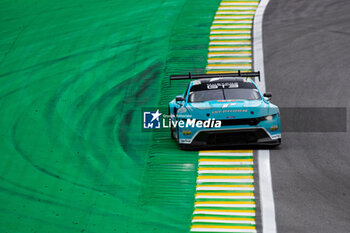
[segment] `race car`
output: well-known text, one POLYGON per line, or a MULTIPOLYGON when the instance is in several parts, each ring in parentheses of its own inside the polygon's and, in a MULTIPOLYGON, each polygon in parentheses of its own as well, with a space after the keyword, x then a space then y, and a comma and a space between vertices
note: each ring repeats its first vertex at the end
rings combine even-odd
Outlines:
POLYGON ((170 80, 179 80, 188 79, 190 81, 185 92, 181 95, 176 96, 169 104, 169 117, 171 120, 171 135, 177 142, 181 149, 190 149, 208 147, 243 145, 263 145, 276 146, 281 143, 281 136, 280 115, 279 108, 270 102, 272 96, 270 92, 262 95, 252 78, 260 78, 260 72, 242 72, 238 71, 238 73, 222 74, 202 74, 174 75, 170 76, 170 80))

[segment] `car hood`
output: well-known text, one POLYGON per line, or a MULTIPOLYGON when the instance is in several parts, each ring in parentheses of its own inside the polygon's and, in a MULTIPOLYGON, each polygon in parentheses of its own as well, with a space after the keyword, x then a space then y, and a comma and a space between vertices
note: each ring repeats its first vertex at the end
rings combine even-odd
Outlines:
POLYGON ((219 100, 217 101, 209 101, 198 103, 187 103, 183 108, 179 109, 179 113, 186 113, 187 116, 191 116, 191 118, 202 119, 214 118, 218 120, 229 119, 239 119, 260 117, 274 114, 279 112, 277 106, 263 100, 219 100))

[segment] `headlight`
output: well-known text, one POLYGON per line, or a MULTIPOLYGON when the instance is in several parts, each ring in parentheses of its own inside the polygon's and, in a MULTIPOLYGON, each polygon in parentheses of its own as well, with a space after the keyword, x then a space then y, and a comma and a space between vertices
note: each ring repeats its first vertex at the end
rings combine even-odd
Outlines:
POLYGON ((269 121, 271 121, 273 118, 273 116, 271 115, 267 116, 264 118, 269 121))

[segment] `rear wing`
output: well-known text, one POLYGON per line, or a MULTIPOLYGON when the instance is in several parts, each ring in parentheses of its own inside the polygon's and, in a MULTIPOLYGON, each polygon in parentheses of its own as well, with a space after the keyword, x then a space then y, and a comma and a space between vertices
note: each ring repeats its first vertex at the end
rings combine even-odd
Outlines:
POLYGON ((237 73, 222 73, 204 74, 193 74, 189 73, 188 75, 172 75, 170 76, 170 80, 174 80, 197 79, 209 78, 222 77, 258 77, 258 78, 260 82, 260 71, 256 72, 241 72, 239 69, 237 73))

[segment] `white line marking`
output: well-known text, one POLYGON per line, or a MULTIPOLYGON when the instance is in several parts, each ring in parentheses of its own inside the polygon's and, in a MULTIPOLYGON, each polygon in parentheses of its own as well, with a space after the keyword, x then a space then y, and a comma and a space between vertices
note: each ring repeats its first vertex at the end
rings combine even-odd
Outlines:
POLYGON ((256 230, 244 229, 232 229, 216 228, 199 228, 193 227, 192 229, 191 227, 191 232, 198 232, 196 231, 203 232, 233 232, 231 233, 237 232, 241 232, 256 233, 256 230))
POLYGON ((227 23, 233 24, 242 23, 252 23, 252 20, 238 20, 240 21, 234 20, 216 20, 212 23, 214 24, 227 23))
POLYGON ((261 1, 257 9, 254 20, 253 35, 253 44, 254 54, 253 52, 254 60, 254 70, 256 71, 260 71, 260 81, 256 79, 256 83, 258 87, 262 93, 265 93, 266 89, 265 85, 264 64, 263 46, 262 27, 263 18, 264 12, 269 2, 269 0, 261 0, 261 1))
POLYGON ((253 165, 253 162, 199 162, 199 165, 253 165))
POLYGON ((262 221, 263 233, 275 233, 278 231, 276 230, 275 211, 272 184, 271 172, 270 163, 270 155, 269 150, 258 150, 258 157, 259 175, 259 179, 260 195, 261 203, 262 221))
POLYGON ((246 33, 244 34, 250 33, 250 29, 245 30, 243 29, 238 30, 240 31, 232 30, 223 30, 225 31, 219 30, 213 30, 209 33, 212 35, 221 34, 226 34, 241 33, 246 33))
POLYGON ((215 223, 232 223, 249 224, 253 224, 254 226, 255 222, 256 221, 242 220, 225 220, 209 219, 193 219, 192 222, 198 222, 215 223))
POLYGON ((253 196, 216 196, 202 195, 198 195, 194 198, 197 199, 255 199, 255 197, 253 196))
POLYGON ((239 15, 254 14, 255 12, 256 11, 248 10, 243 10, 241 11, 217 11, 217 13, 215 14, 220 15, 227 15, 225 14, 234 15, 239 15))
POLYGON ((259 4, 256 2, 249 3, 237 2, 238 3, 233 2, 221 2, 220 6, 221 5, 251 5, 256 6, 259 4))
POLYGON ((208 44, 210 45, 250 45, 251 42, 239 42, 231 41, 219 42, 213 41, 208 44))
POLYGON ((222 48, 218 47, 220 48, 216 47, 209 47, 209 51, 251 51, 251 48, 247 47, 226 47, 222 48))
POLYGON ((217 211, 211 211, 199 210, 195 210, 193 214, 195 215, 198 214, 209 214, 218 215, 235 216, 255 216, 255 213, 253 212, 227 212, 221 211, 223 212, 217 211))
POLYGON ((235 15, 233 16, 215 16, 215 19, 252 19, 255 17, 251 16, 243 16, 235 15))
POLYGON ((253 187, 249 188, 251 187, 197 187, 196 190, 221 190, 219 191, 227 190, 244 191, 254 191, 254 188, 253 187))
MULTIPOLYGON (((277 231, 275 216, 275 211, 273 195, 271 172, 270 163, 270 154, 269 150, 258 150, 259 183, 260 191, 261 206, 262 224, 262 233, 276 233, 277 231)), ((266 90, 264 67, 263 43, 262 30, 263 15, 268 4, 270 0, 261 0, 256 12, 254 20, 253 34, 254 64, 254 71, 260 71, 260 80, 261 81, 257 80, 257 86, 259 87, 260 91, 264 93, 266 90)))
POLYGON ((251 37, 250 36, 242 35, 231 35, 223 36, 225 35, 222 35, 218 36, 210 36, 210 39, 213 40, 232 39, 251 39, 251 37))
POLYGON ((253 183, 255 181, 252 179, 197 179, 197 183, 210 182, 218 182, 239 183, 245 183, 245 182, 249 183, 253 183))
POLYGON ((241 60, 235 59, 214 59, 216 60, 212 59, 214 60, 208 60, 208 64, 213 63, 219 63, 223 64, 227 63, 242 62, 252 62, 252 60, 250 59, 239 59, 241 60))
POLYGON ((208 65, 207 70, 230 70, 241 69, 241 70, 245 68, 248 69, 250 69, 250 66, 243 65, 241 66, 234 66, 222 67, 216 66, 218 67, 209 67, 208 65))
POLYGON ((248 54, 244 54, 228 53, 209 53, 208 57, 222 57, 220 56, 227 57, 231 57, 235 56, 244 57, 251 56, 248 54))
POLYGON ((253 10, 257 9, 255 7, 247 6, 234 6, 230 7, 232 6, 225 7, 221 6, 220 5, 219 10, 235 10, 239 9, 246 10, 253 10))
POLYGON ((255 206, 255 204, 208 204, 204 203, 202 204, 195 204, 195 207, 229 207, 246 208, 254 208, 255 206))
POLYGON ((199 170, 198 173, 201 174, 220 173, 223 174, 251 174, 255 172, 252 170, 234 170, 234 168, 231 169, 233 170, 199 170))
POLYGON ((218 28, 223 29, 238 29, 242 28, 245 29, 249 29, 253 26, 249 25, 215 25, 210 27, 212 28, 210 29, 220 29, 218 28))
MULTIPOLYGON (((199 152, 199 156, 251 156, 249 157, 253 156, 253 153, 246 153, 230 152, 199 152)), ((234 52, 233 54, 235 55, 234 52)))

